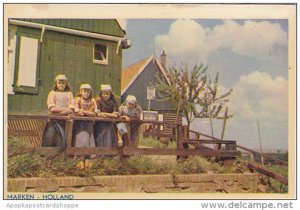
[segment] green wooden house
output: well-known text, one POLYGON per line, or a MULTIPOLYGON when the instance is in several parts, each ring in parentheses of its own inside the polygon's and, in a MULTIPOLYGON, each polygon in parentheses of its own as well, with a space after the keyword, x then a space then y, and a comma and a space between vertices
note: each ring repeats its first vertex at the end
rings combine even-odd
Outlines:
POLYGON ((101 83, 110 83, 116 95, 120 95, 121 87, 122 49, 127 49, 130 45, 128 40, 124 38, 125 32, 115 19, 9 19, 8 54, 8 67, 6 72, 8 100, 8 114, 34 114, 47 113, 46 101, 49 91, 53 88, 54 78, 59 74, 65 74, 70 82, 74 96, 79 90, 80 84, 84 83, 88 83, 92 85, 94 95, 99 92, 99 87, 101 83))

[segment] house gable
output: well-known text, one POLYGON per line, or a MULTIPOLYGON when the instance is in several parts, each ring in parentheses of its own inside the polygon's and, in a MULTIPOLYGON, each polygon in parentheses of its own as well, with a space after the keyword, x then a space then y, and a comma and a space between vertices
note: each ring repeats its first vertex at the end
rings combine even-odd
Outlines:
POLYGON ((167 76, 167 74, 165 70, 158 60, 152 55, 151 56, 140 61, 130 66, 123 69, 121 79, 122 79, 121 84, 121 94, 123 95, 127 90, 134 82, 138 77, 146 68, 150 63, 157 65, 158 73, 162 75, 162 79, 163 77, 167 83, 170 84, 170 82, 167 76))
MULTIPOLYGON (((148 108, 147 91, 147 87, 150 86, 155 85, 155 84, 157 80, 156 75, 163 79, 165 78, 161 70, 160 69, 159 62, 155 61, 157 60, 153 58, 151 58, 150 62, 148 62, 142 69, 138 69, 140 70, 139 74, 135 75, 134 79, 130 85, 127 89, 122 89, 122 101, 125 101, 127 95, 135 95, 139 104, 142 108, 143 110, 147 110, 148 108)), ((174 110, 174 106, 170 103, 166 102, 159 102, 158 100, 151 101, 150 106, 151 110, 174 110)), ((122 80, 125 75, 122 71, 122 80)), ((156 98, 157 99, 157 95, 156 98)))

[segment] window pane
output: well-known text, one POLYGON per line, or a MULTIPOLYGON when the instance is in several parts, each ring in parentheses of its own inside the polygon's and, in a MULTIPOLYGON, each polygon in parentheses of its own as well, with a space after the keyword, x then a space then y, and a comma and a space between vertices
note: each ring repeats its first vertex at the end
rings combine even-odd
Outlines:
POLYGON ((105 46, 100 45, 96 44, 95 43, 94 50, 94 60, 105 61, 106 61, 107 55, 107 47, 105 46))
POLYGON ((18 77, 17 86, 22 86, 35 87, 36 85, 37 60, 38 54, 38 40, 39 39, 22 36, 20 38, 20 43, 19 62, 18 77))

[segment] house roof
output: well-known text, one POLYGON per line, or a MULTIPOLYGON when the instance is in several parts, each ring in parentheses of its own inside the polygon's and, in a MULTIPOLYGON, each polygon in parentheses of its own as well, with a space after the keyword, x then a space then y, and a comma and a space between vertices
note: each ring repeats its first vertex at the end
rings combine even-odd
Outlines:
POLYGON ((124 37, 126 33, 124 29, 125 28, 120 25, 122 24, 121 20, 113 19, 35 19, 13 18, 16 20, 24 21, 34 23, 47 25, 65 28, 76 30, 89 32, 93 33, 102 34, 120 37, 124 37))
POLYGON ((151 62, 156 63, 159 69, 164 77, 168 83, 169 85, 170 83, 170 82, 167 76, 166 70, 164 68, 158 60, 152 55, 139 61, 138 62, 131 65, 122 69, 121 76, 121 94, 122 96, 127 89, 128 89, 141 73, 145 70, 147 65, 151 62))

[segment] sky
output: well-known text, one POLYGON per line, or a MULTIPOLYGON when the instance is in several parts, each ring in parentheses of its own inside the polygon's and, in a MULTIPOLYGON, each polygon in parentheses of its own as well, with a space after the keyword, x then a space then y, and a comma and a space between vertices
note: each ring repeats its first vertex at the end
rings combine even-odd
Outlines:
MULTIPOLYGON (((262 146, 263 149, 288 149, 288 19, 259 20, 249 19, 245 20, 229 19, 133 19, 127 19, 121 23, 126 29, 126 36, 131 39, 132 47, 123 51, 123 68, 153 54, 158 58, 164 49, 166 53, 168 65, 174 65, 178 66, 184 64, 191 66, 202 63, 209 66, 209 73, 213 79, 219 71, 219 89, 220 93, 233 88, 228 106, 229 112, 233 117, 226 122, 225 139, 236 140, 238 144, 252 148, 259 148, 258 121, 260 126, 262 146)), ((211 131, 208 120, 197 120, 192 123, 191 129, 211 134, 211 131)), ((214 136, 221 137, 222 120, 214 120, 213 124, 214 136)))

